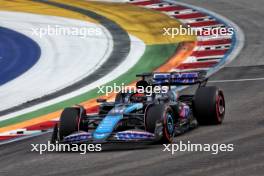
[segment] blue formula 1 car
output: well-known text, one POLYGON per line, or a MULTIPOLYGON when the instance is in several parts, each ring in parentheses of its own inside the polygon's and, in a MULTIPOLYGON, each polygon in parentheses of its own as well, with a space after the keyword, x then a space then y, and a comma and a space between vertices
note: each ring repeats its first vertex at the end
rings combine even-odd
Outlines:
POLYGON ((52 142, 71 143, 102 143, 125 142, 143 142, 168 143, 172 142, 174 136, 185 132, 199 125, 214 125, 222 123, 225 113, 225 102, 223 92, 215 86, 206 86, 207 80, 206 73, 200 71, 198 72, 182 72, 160 73, 151 73, 136 75, 142 79, 136 85, 137 89, 141 88, 141 92, 137 91, 133 92, 117 94, 114 102, 108 102, 102 98, 97 100, 100 104, 98 113, 87 115, 85 109, 81 106, 66 108, 62 113, 59 121, 54 128, 52 138, 52 142), (176 87, 196 84, 199 85, 194 95, 179 95, 176 87), (150 87, 157 91, 159 87, 167 87, 166 91, 147 93, 150 87))

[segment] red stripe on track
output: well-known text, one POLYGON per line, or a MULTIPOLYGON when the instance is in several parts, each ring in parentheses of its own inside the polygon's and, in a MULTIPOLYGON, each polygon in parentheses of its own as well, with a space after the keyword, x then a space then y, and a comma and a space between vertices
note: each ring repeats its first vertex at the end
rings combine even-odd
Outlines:
MULTIPOLYGON (((46 121, 48 122, 44 122, 30 126, 26 127, 26 130, 30 131, 35 130, 45 130, 53 128, 57 122, 58 121, 46 121)), ((93 107, 92 107, 88 109, 87 108, 87 113, 94 113, 98 112, 99 108, 99 106, 95 106, 93 107)))
POLYGON ((199 13, 196 13, 184 14, 174 15, 175 18, 182 19, 198 18, 204 17, 209 15, 207 15, 202 13, 197 12, 199 13))
POLYGON ((225 49, 223 50, 208 50, 198 51, 194 51, 191 56, 200 57, 212 56, 216 55, 214 56, 220 55, 224 55, 228 50, 229 49, 225 49))
POLYGON ((219 62, 212 61, 210 62, 202 62, 188 63, 184 63, 178 66, 177 69, 191 69, 204 68, 208 68, 213 66, 219 62))
POLYGON ((144 1, 136 2, 131 1, 130 3, 136 5, 152 5, 153 4, 160 3, 160 0, 152 0, 148 1, 144 1))
POLYGON ((165 7, 151 8, 153 9, 161 11, 176 11, 189 9, 189 8, 181 6, 168 6, 170 7, 165 7))
POLYGON ((217 28, 215 29, 211 29, 198 31, 198 35, 201 36, 208 36, 218 34, 220 34, 221 30, 221 28, 217 28))
POLYGON ((8 135, 4 136, 0 136, 0 141, 13 139, 15 138, 22 137, 25 135, 8 135))
POLYGON ((33 130, 46 130, 54 127, 54 125, 58 122, 54 121, 46 121, 48 122, 43 122, 38 124, 27 127, 26 128, 28 131, 33 130))
POLYGON ((204 29, 200 31, 200 30, 196 33, 200 36, 204 36, 217 35, 227 36, 231 33, 229 33, 227 28, 217 28, 213 29, 208 29, 206 30, 204 29))
POLYGON ((188 23, 188 25, 190 25, 192 27, 198 27, 209 26, 221 24, 219 22, 215 21, 202 21, 202 22, 188 23))
POLYGON ((198 41, 197 44, 199 46, 214 45, 218 45, 231 44, 232 42, 232 40, 230 39, 217 39, 219 40, 214 40, 202 41, 198 41))

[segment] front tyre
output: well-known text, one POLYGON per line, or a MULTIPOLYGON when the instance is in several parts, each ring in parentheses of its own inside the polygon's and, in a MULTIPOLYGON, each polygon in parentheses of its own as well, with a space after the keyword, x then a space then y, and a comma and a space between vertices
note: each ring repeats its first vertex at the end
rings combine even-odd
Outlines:
POLYGON ((225 101, 223 91, 222 91, 218 88, 214 86, 209 86, 211 87, 202 87, 198 88, 194 97, 193 106, 194 111, 193 113, 197 120, 200 125, 214 125, 221 124, 223 121, 225 114, 225 101))
POLYGON ((78 130, 78 126, 80 121, 79 109, 77 108, 66 108, 62 113, 60 118, 59 127, 59 131, 58 129, 59 135, 60 140, 63 140, 63 138, 69 135, 78 130))

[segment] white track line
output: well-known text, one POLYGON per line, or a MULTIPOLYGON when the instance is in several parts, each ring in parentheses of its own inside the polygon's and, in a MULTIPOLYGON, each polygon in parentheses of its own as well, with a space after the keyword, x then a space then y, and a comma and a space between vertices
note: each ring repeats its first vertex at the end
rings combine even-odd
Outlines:
POLYGON ((215 80, 209 81, 207 82, 214 83, 218 83, 233 82, 239 82, 254 81, 260 81, 264 80, 264 78, 249 78, 245 79, 240 79, 226 80, 215 80))
POLYGON ((3 145, 9 144, 15 142, 20 141, 26 139, 32 138, 38 136, 46 134, 51 132, 53 130, 48 130, 44 132, 34 133, 30 135, 28 135, 21 137, 16 138, 4 141, 1 142, 0 140, 0 146, 3 145))

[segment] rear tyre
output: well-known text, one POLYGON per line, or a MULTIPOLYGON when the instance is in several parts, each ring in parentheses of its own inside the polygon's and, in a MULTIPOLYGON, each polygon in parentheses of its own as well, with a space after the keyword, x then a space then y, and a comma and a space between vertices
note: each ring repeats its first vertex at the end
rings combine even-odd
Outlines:
POLYGON ((79 113, 79 109, 77 108, 66 108, 62 113, 60 118, 59 129, 59 134, 60 140, 63 140, 64 137, 69 135, 78 130, 78 125, 80 120, 79 113))
POLYGON ((198 88, 194 97, 193 107, 194 111, 193 113, 197 120, 200 125, 214 125, 221 124, 224 118, 225 112, 225 101, 223 92, 218 88, 214 86, 210 86, 212 87, 204 87, 198 88))
POLYGON ((154 133, 159 136, 158 143, 170 143, 173 141, 175 125, 175 117, 172 109, 170 106, 162 104, 153 104, 155 105, 150 105, 147 109, 145 115, 145 125, 146 131, 151 132, 149 133, 154 133), (161 136, 160 137, 159 133, 162 132, 161 136), (158 129, 160 128, 161 130, 158 129))

